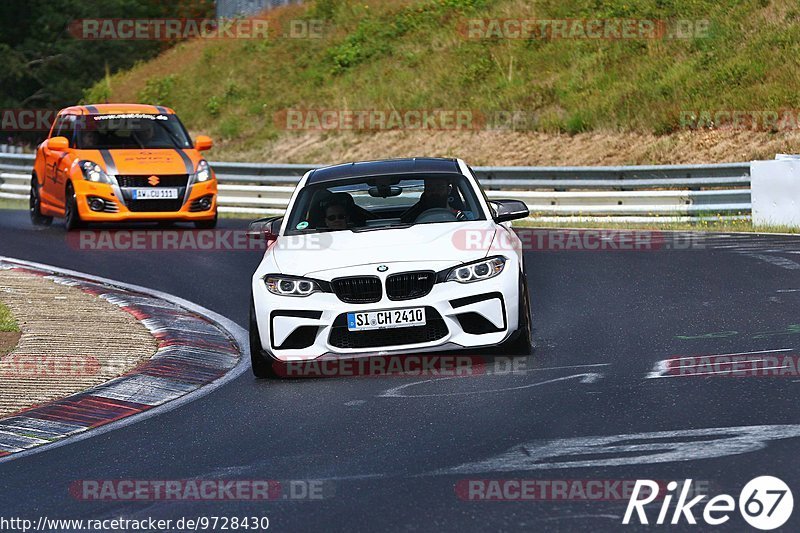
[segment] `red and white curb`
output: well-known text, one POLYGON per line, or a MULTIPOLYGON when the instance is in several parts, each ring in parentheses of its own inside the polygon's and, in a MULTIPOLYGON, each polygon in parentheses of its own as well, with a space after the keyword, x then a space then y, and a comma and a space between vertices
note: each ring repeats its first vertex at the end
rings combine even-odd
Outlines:
POLYGON ((150 289, 55 267, 0 256, 0 269, 16 269, 74 287, 104 299, 136 317, 158 341, 158 350, 152 357, 126 374, 87 390, 44 404, 32 407, 0 419, 0 462, 12 459, 100 434, 173 409, 208 393, 245 372, 249 365, 244 355, 248 347, 248 336, 246 331, 228 319, 188 301, 150 289))

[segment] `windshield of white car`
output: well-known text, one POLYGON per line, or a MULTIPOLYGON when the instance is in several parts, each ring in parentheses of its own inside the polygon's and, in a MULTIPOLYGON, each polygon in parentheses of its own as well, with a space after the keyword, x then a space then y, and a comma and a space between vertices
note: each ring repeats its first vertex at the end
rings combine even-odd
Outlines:
POLYGON ((77 148, 82 149, 179 149, 191 148, 192 144, 189 136, 177 116, 168 114, 149 114, 127 113, 125 114, 102 114, 85 116, 83 120, 78 123, 76 132, 77 148))
POLYGON ((352 178, 309 185, 300 192, 289 216, 286 235, 293 235, 326 231, 342 231, 347 230, 358 232, 400 228, 423 224, 485 220, 485 216, 472 186, 465 176, 458 174, 441 174, 419 175, 415 174, 352 178))

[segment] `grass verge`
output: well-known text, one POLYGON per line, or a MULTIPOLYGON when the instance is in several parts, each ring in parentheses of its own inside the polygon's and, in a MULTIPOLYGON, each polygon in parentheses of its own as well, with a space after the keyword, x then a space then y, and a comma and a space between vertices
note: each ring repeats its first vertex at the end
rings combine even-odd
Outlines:
POLYGON ((4 199, 0 199, 0 209, 25 210, 29 207, 26 200, 22 200, 4 199))
POLYGON ((6 306, 0 303, 0 357, 4 356, 11 352, 16 346, 20 338, 19 329, 17 323, 10 311, 6 306))
POLYGON ((1 303, 0 304, 0 332, 18 332, 19 330, 16 321, 7 306, 1 303))

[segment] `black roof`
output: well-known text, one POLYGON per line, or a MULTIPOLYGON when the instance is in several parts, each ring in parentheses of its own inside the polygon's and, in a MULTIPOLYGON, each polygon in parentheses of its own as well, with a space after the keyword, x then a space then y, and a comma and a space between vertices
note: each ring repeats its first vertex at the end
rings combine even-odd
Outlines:
POLYGON ((399 159, 359 162, 343 164, 314 170, 308 179, 307 185, 341 179, 401 174, 436 173, 460 173, 457 161, 453 159, 435 158, 407 158, 399 159))

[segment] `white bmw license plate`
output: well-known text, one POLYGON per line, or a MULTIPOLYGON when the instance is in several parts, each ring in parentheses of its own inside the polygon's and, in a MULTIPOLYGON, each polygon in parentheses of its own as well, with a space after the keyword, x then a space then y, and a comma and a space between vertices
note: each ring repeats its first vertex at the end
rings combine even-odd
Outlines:
POLYGON ((132 189, 132 200, 155 199, 178 199, 178 189, 174 188, 155 188, 151 189, 132 189))
POLYGON ((382 311, 348 313, 348 331, 357 331, 418 326, 426 325, 425 312, 424 308, 409 308, 407 309, 398 309, 382 311))

